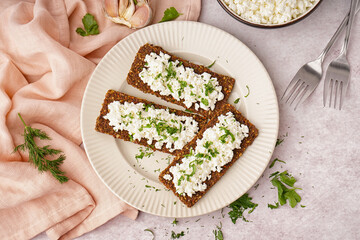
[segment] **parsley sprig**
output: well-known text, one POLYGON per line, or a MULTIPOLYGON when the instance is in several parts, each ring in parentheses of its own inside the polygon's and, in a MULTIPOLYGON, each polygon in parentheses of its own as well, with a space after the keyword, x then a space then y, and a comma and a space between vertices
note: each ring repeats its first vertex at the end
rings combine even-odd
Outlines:
POLYGON ((229 205, 229 208, 233 209, 228 213, 230 218, 231 218, 231 221, 235 224, 238 218, 241 218, 243 221, 248 222, 250 221, 246 219, 243 214, 244 214, 245 210, 249 209, 248 214, 252 213, 258 205, 258 204, 252 202, 252 198, 246 193, 238 199, 229 205))
POLYGON ((99 34, 99 27, 96 20, 95 20, 94 16, 89 13, 87 13, 82 19, 82 24, 83 22, 84 29, 79 27, 79 28, 76 29, 76 31, 79 35, 84 36, 95 35, 99 34))
MULTIPOLYGON (((273 178, 271 181, 272 185, 277 188, 278 192, 278 200, 281 206, 287 203, 287 200, 289 200, 289 205, 293 208, 301 201, 301 197, 300 196, 296 191, 297 190, 301 190, 301 188, 294 187, 295 182, 296 184, 296 179, 290 174, 286 171, 283 172, 274 174, 273 178)), ((278 208, 276 207, 272 207, 268 206, 271 208, 278 208)))
POLYGON ((181 15, 183 14, 181 13, 180 13, 173 7, 169 7, 171 8, 167 8, 164 12, 164 14, 161 20, 160 21, 160 22, 164 22, 174 20, 181 15))
POLYGON ((224 239, 222 229, 222 224, 220 221, 220 226, 215 226, 218 228, 214 230, 213 231, 215 237, 215 240, 222 240, 224 239))
POLYGON ((35 142, 35 138, 39 138, 41 140, 51 140, 51 138, 43 131, 39 129, 32 128, 26 124, 19 112, 18 115, 24 126, 24 143, 19 145, 14 148, 14 152, 20 150, 24 152, 27 150, 29 153, 29 161, 33 163, 37 167, 40 172, 48 171, 61 183, 67 182, 68 178, 64 175, 65 173, 59 169, 60 165, 62 164, 66 157, 63 155, 61 150, 52 149, 49 145, 43 147, 39 147, 35 142), (57 155, 60 154, 59 157, 54 160, 49 160, 45 157, 57 155))

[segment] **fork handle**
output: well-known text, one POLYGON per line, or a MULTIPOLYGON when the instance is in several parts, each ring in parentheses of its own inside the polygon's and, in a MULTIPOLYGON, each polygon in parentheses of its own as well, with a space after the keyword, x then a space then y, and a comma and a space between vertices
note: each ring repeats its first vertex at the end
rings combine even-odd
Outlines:
POLYGON ((358 1, 359 0, 353 0, 351 1, 350 14, 349 18, 344 42, 342 50, 342 53, 347 53, 347 51, 350 35, 351 29, 355 14, 355 9, 357 5, 358 1))
MULTIPOLYGON (((318 58, 319 59, 323 62, 326 55, 333 45, 338 38, 340 34, 346 26, 348 23, 350 13, 350 9, 347 15, 346 15, 338 28, 326 46, 321 53, 318 58)), ((360 4, 357 4, 356 14, 359 12, 360 8, 360 4)), ((345 46, 345 43, 344 44, 345 46)))

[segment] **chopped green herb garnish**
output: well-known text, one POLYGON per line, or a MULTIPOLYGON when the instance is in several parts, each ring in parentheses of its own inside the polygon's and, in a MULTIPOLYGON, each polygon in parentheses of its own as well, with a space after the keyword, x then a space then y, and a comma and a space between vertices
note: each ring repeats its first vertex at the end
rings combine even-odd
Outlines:
POLYGON ((276 202, 274 206, 273 204, 268 204, 268 208, 272 209, 276 209, 279 208, 280 204, 279 206, 279 202, 276 202))
POLYGON ((169 8, 164 11, 164 14, 161 20, 159 21, 161 22, 170 21, 175 19, 181 15, 183 14, 181 13, 180 13, 173 7, 171 7, 169 8))
POLYGON ((215 89, 215 88, 212 84, 211 82, 207 82, 209 83, 205 84, 205 95, 207 96, 212 93, 215 89))
POLYGON ((224 127, 220 127, 220 129, 225 131, 225 134, 221 136, 220 137, 219 139, 223 144, 227 141, 225 140, 228 136, 232 136, 231 137, 233 143, 235 141, 235 137, 232 132, 224 127))
POLYGON ((83 22, 84 29, 79 27, 79 28, 76 29, 76 31, 79 35, 84 36, 95 35, 99 34, 99 27, 94 17, 94 16, 89 13, 87 13, 82 19, 82 24, 83 22))
POLYGON ((143 159, 145 157, 149 157, 153 155, 154 153, 154 151, 148 147, 147 146, 144 150, 141 146, 139 149, 140 153, 136 155, 135 154, 135 158, 138 160, 139 159, 143 159))
POLYGON ((183 230, 182 232, 181 230, 181 232, 176 234, 173 230, 172 232, 171 237, 173 239, 178 239, 183 236, 185 235, 183 230))
POLYGON ((203 146, 208 149, 208 148, 214 143, 210 141, 206 141, 205 145, 203 146))
POLYGON ((131 141, 135 140, 133 138, 133 135, 131 134, 129 134, 129 140, 131 141))
POLYGON ((207 66, 207 68, 211 68, 216 62, 216 60, 214 60, 211 64, 207 66))
POLYGON ((302 207, 300 208, 305 208, 307 206, 303 205, 299 205, 302 207))
POLYGON ((286 162, 277 158, 276 157, 270 165, 269 168, 272 168, 275 164, 277 162, 281 162, 286 164, 286 162))
POLYGON ((174 93, 170 84, 167 84, 167 86, 171 93, 174 93))
POLYGON ((241 98, 237 98, 234 102, 234 104, 235 104, 239 103, 240 99, 241 98))
POLYGON ((189 113, 193 113, 193 111, 186 109, 184 111, 189 113))
POLYGON ((210 105, 209 104, 208 100, 204 98, 201 98, 201 103, 202 103, 206 106, 210 105))
POLYGON ((177 225, 178 222, 176 218, 175 218, 172 223, 173 225, 177 225))
POLYGON ((228 213, 233 223, 235 224, 238 218, 241 218, 243 221, 248 222, 249 222, 243 215, 245 210, 248 209, 250 210, 248 212, 249 214, 254 211, 254 209, 259 205, 252 202, 252 198, 247 195, 249 194, 246 193, 238 199, 229 205, 229 208, 233 209, 228 213))
POLYGON ((244 96, 245 98, 249 96, 250 92, 249 86, 247 84, 246 87, 248 91, 248 93, 244 96))
POLYGON ((275 147, 279 146, 284 140, 285 139, 277 139, 275 147))
POLYGON ((268 177, 270 178, 279 174, 279 171, 277 171, 273 173, 268 177))
POLYGON ((222 227, 222 223, 220 221, 220 226, 215 226, 218 228, 214 230, 213 231, 215 237, 215 240, 221 240, 225 239, 223 237, 222 227))
POLYGON ((148 229, 144 229, 144 231, 147 231, 151 233, 153 237, 152 240, 156 239, 155 238, 154 232, 152 230, 148 229))
POLYGON ((287 200, 289 200, 289 204, 293 209, 301 200, 301 198, 296 191, 297 189, 302 190, 299 188, 293 187, 296 181, 296 179, 286 171, 285 171, 281 173, 274 176, 274 177, 271 181, 272 185, 278 189, 278 198, 280 205, 282 205, 286 204, 287 200), (289 188, 285 186, 285 184, 290 187, 292 187, 293 188, 289 188))

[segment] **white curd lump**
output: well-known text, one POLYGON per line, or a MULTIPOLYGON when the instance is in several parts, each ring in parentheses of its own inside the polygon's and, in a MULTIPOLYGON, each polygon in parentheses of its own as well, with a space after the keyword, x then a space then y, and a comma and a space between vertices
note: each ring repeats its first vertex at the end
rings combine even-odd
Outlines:
POLYGON ((314 6, 319 0, 223 0, 229 7, 231 9, 241 17, 245 19, 254 23, 263 24, 280 24, 288 22, 300 16, 304 13, 308 11, 308 9, 314 6))
POLYGON ((149 145, 155 140, 157 141, 154 146, 159 150, 165 144, 171 153, 172 152, 177 149, 182 149, 190 140, 194 138, 199 129, 198 122, 191 117, 185 116, 179 116, 173 113, 170 113, 168 109, 155 109, 154 106, 143 104, 145 103, 134 103, 124 102, 123 104, 118 101, 114 101, 108 105, 109 112, 103 118, 109 120, 109 125, 112 126, 115 131, 126 130, 130 133, 130 138, 139 140, 142 138, 146 138, 149 145))
POLYGON ((177 194, 185 194, 190 197, 198 191, 204 191, 208 186, 203 182, 211 178, 211 172, 220 172, 223 166, 230 162, 233 157, 233 150, 240 147, 242 140, 249 135, 249 129, 247 125, 241 124, 236 120, 232 112, 229 112, 218 117, 219 122, 212 127, 205 130, 201 139, 197 139, 196 143, 197 145, 195 149, 191 149, 190 153, 182 158, 182 163, 178 163, 169 169, 173 176, 173 181, 177 194))
POLYGON ((144 83, 148 84, 153 91, 159 91, 160 95, 172 96, 178 101, 183 100, 187 108, 194 106, 197 111, 200 108, 205 110, 214 109, 216 102, 221 100, 225 97, 221 91, 223 87, 219 85, 217 78, 212 77, 209 73, 196 74, 193 68, 185 67, 178 60, 174 61, 170 61, 170 56, 161 52, 159 55, 153 52, 145 56, 145 66, 139 74, 139 76, 144 83))

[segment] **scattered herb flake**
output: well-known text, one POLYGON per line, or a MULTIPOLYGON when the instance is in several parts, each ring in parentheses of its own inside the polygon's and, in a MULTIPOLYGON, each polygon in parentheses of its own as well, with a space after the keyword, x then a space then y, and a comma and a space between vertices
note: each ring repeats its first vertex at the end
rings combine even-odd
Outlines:
POLYGON ((249 96, 250 92, 249 86, 247 84, 246 87, 248 91, 248 93, 243 97, 247 98, 249 96))
POLYGON ((214 236, 215 236, 215 240, 221 240, 225 239, 223 237, 222 227, 222 223, 220 221, 220 226, 216 226, 217 229, 213 230, 214 236))
POLYGON ((164 14, 161 20, 160 21, 160 22, 164 22, 174 20, 181 15, 183 14, 181 13, 180 13, 173 7, 169 7, 171 8, 167 8, 164 12, 164 14))
POLYGON ((155 235, 153 231, 149 229, 144 229, 144 231, 150 232, 152 235, 153 236, 152 240, 156 239, 155 238, 155 235))
POLYGON ((76 31, 79 35, 84 36, 95 35, 99 34, 99 27, 94 17, 94 16, 89 13, 87 13, 82 19, 82 24, 83 22, 84 29, 80 28, 80 27, 76 29, 76 31))
POLYGON ((237 98, 234 102, 234 104, 235 104, 239 103, 240 99, 241 98, 237 98))
POLYGON ((302 207, 300 208, 305 208, 307 206, 303 205, 299 205, 302 207))
POLYGON ((276 202, 274 206, 273 204, 268 204, 268 208, 272 209, 276 209, 279 208, 280 204, 279 206, 279 202, 276 202))
POLYGON ((277 139, 275 147, 279 146, 284 140, 285 139, 277 139))
POLYGON ((182 232, 181 230, 181 232, 176 234, 173 230, 172 232, 171 237, 173 239, 178 239, 183 236, 185 235, 183 230, 182 232))
POLYGON ((248 222, 249 222, 243 215, 244 211, 247 209, 249 209, 248 213, 250 214, 250 213, 254 211, 254 209, 259 205, 252 202, 252 198, 246 193, 238 199, 229 205, 229 208, 233 209, 229 212, 228 213, 230 217, 232 222, 235 224, 238 218, 241 218, 243 221, 248 222))
POLYGON ((207 67, 207 68, 211 68, 216 62, 216 60, 215 60, 208 66, 207 67))
POLYGON ((177 225, 178 222, 176 218, 175 218, 172 223, 173 225, 177 225))
POLYGON ((270 165, 269 168, 272 168, 275 164, 276 162, 280 162, 286 164, 286 162, 277 158, 276 157, 270 165))

